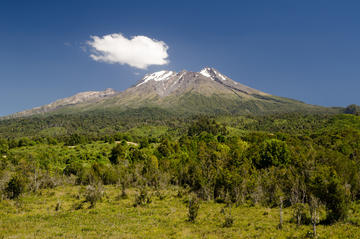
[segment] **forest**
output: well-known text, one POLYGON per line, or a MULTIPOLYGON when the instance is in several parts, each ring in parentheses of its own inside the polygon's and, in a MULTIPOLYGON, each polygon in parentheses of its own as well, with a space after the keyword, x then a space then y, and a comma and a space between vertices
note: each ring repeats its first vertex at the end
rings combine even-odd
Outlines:
POLYGON ((27 237, 26 233, 40 237, 70 237, 75 234, 80 237, 95 238, 99 235, 109 238, 315 238, 359 238, 360 220, 360 118, 355 110, 343 114, 286 114, 247 116, 183 116, 169 115, 165 112, 154 114, 143 108, 144 115, 153 115, 143 120, 136 111, 126 117, 121 114, 99 114, 94 115, 53 116, 46 118, 29 118, 0 121, 0 219, 0 235, 6 238, 12 236, 27 237), (73 229, 74 220, 83 220, 83 224, 73 229))

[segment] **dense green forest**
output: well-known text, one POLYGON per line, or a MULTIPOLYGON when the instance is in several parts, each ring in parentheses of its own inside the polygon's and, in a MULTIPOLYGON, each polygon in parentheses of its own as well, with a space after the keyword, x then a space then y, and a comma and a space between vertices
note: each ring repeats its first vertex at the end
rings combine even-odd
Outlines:
MULTIPOLYGON (((0 178, 1 209, 9 208, 10 202, 19 202, 30 195, 38 195, 47 190, 65 187, 79 187, 83 189, 72 207, 73 211, 84 210, 86 204, 91 209, 104 200, 107 188, 115 186, 117 200, 129 200, 130 194, 132 207, 139 208, 151 205, 156 198, 174 197, 183 198, 185 202, 188 222, 195 224, 203 206, 212 201, 214 206, 222 205, 223 222, 218 226, 224 228, 234 228, 237 222, 237 210, 244 208, 269 208, 277 211, 272 221, 277 225, 272 229, 280 231, 288 224, 308 227, 308 231, 300 236, 316 236, 316 227, 337 225, 342 222, 353 227, 348 233, 356 232, 360 225, 360 117, 355 114, 325 115, 284 114, 257 116, 178 116, 146 109, 126 115, 105 113, 93 115, 60 115, 47 117, 27 118, 0 121, 0 151, 1 155, 0 178), (290 212, 291 217, 283 216, 283 212, 290 212)), ((8 209, 0 212, 2 219, 12 213, 8 209)), ((63 210, 59 200, 53 210, 63 210)), ((346 236, 352 239, 356 233, 346 236)))

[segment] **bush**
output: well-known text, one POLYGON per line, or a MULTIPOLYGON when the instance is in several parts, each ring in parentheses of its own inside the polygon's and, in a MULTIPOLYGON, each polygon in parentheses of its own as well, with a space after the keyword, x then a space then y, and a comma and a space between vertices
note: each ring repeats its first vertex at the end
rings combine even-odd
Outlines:
POLYGON ((91 203, 90 204, 90 208, 91 208, 95 207, 96 203, 102 199, 104 192, 104 191, 103 187, 101 183, 96 183, 98 184, 92 184, 87 186, 86 188, 85 195, 85 199, 84 203, 87 202, 91 203))
POLYGON ((224 222, 222 226, 225 227, 232 227, 234 220, 234 219, 231 213, 231 204, 227 210, 225 208, 221 211, 225 214, 225 218, 224 222))
POLYGON ((81 172, 83 168, 82 163, 78 161, 72 161, 71 163, 69 159, 67 163, 67 164, 64 170, 64 174, 68 176, 72 175, 70 174, 77 175, 81 172))
POLYGON ((293 207, 293 215, 295 222, 296 220, 297 225, 304 224, 304 223, 306 220, 306 209, 305 204, 301 203, 296 203, 293 207))
POLYGON ((232 227, 234 220, 231 214, 229 214, 225 216, 225 220, 223 224, 223 227, 232 227))
POLYGON ((140 193, 139 194, 135 196, 135 201, 133 205, 134 207, 141 206, 151 203, 151 196, 149 195, 147 190, 146 187, 143 187, 140 191, 140 193))
POLYGON ((260 153, 260 159, 257 163, 258 168, 266 168, 272 166, 285 166, 290 163, 290 155, 288 147, 286 143, 282 141, 275 139, 271 139, 265 141, 262 146, 262 149, 260 153))
POLYGON ((66 146, 74 146, 79 144, 83 144, 87 143, 87 140, 85 136, 77 134, 71 134, 70 136, 66 138, 65 143, 66 146))
POLYGON ((323 166, 318 169, 312 179, 311 185, 311 190, 314 192, 315 196, 319 198, 321 202, 325 204, 327 213, 327 223, 334 223, 338 221, 343 221, 348 217, 349 196, 346 190, 345 186, 335 171, 332 170, 327 167, 323 166))
POLYGON ((188 209, 188 221, 193 222, 195 222, 195 220, 198 214, 199 206, 199 202, 197 197, 196 196, 192 196, 189 200, 188 209))
POLYGON ((125 146, 121 144, 117 144, 114 148, 112 148, 110 157, 109 158, 109 159, 112 164, 119 164, 120 160, 125 158, 126 147, 125 146))
POLYGON ((11 199, 15 199, 19 197, 25 190, 26 186, 26 181, 24 177, 20 175, 16 174, 17 175, 14 175, 8 183, 8 184, 5 190, 6 191, 9 198, 11 199))

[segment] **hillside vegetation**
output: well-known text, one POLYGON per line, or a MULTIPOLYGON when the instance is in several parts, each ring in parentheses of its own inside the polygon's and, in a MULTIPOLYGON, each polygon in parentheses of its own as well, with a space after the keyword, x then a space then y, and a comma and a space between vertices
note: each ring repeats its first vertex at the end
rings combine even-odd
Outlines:
POLYGON ((73 116, 70 121, 66 116, 29 118, 10 121, 1 121, 0 160, 0 235, 13 238, 32 237, 72 237, 145 238, 307 238, 317 236, 321 238, 359 238, 360 214, 360 115, 312 115, 290 114, 258 116, 182 117, 170 115, 164 120, 163 115, 150 113, 147 122, 135 110, 132 115, 112 117, 106 114, 93 117, 82 115, 73 116))

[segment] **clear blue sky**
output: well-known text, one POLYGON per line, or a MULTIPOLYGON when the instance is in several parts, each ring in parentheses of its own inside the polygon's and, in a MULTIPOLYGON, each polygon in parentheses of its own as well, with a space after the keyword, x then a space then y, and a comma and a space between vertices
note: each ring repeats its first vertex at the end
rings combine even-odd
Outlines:
POLYGON ((233 79, 249 86, 272 94, 301 100, 307 103, 329 106, 344 106, 354 103, 360 105, 360 1, 303 0, 299 1, 259 1, 255 0, 243 1, 103 1, 80 0, 74 1, 29 1, 3 0, 0 4, 0 115, 5 115, 37 106, 84 91, 111 88, 123 90, 134 84, 145 73, 165 69, 179 71, 183 69, 197 71, 206 66, 211 66, 233 79), (82 49, 91 36, 102 36, 119 32, 129 38, 133 36, 142 35, 165 42, 169 47, 168 51, 170 64, 162 66, 151 66, 146 70, 137 69, 128 65, 112 64, 95 61, 82 49))

